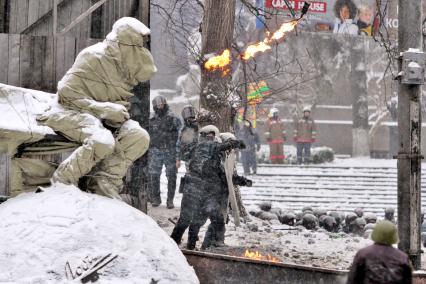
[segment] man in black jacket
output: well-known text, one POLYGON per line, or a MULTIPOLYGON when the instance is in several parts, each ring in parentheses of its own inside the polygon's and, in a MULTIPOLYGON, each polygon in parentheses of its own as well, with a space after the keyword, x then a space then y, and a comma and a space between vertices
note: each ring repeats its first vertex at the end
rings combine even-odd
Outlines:
POLYGON ((163 165, 166 167, 166 174, 168 181, 167 206, 170 209, 174 207, 173 201, 176 187, 177 171, 177 166, 178 162, 177 157, 177 145, 179 134, 181 127, 181 121, 174 114, 170 112, 166 99, 162 96, 158 96, 152 100, 154 114, 150 119, 150 125, 149 132, 150 136, 149 161, 150 187, 150 201, 154 207, 161 205, 160 188, 160 177, 163 165))
POLYGON ((189 170, 185 176, 185 182, 180 217, 172 233, 171 237, 179 244, 185 230, 189 225, 188 241, 187 248, 194 250, 200 228, 206 221, 209 217, 213 226, 220 227, 225 221, 220 209, 220 204, 224 191, 224 171, 222 163, 222 158, 225 151, 237 148, 244 148, 244 144, 240 141, 234 140, 223 143, 218 142, 219 131, 215 126, 209 125, 200 129, 199 136, 199 141, 193 151, 192 159, 190 161, 189 170))

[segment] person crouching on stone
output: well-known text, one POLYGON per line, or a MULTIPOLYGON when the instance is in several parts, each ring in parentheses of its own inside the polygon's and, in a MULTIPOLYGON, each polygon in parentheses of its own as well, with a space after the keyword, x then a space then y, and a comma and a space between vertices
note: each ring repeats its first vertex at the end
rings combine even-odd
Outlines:
POLYGON ((350 269, 348 277, 347 284, 369 283, 384 284, 392 283, 397 284, 412 284, 412 270, 408 256, 403 252, 391 246, 399 242, 398 235, 396 226, 390 221, 385 220, 377 223, 371 235, 374 244, 360 250, 356 254, 350 269))
POLYGON ((231 140, 221 144, 219 141, 219 130, 214 125, 208 125, 199 130, 199 140, 194 149, 189 165, 189 170, 185 176, 184 194, 181 205, 181 213, 178 221, 172 233, 171 237, 179 244, 186 229, 189 225, 187 249, 194 249, 198 238, 198 234, 201 227, 206 221, 208 216, 215 227, 218 224, 224 223, 224 219, 223 215, 218 213, 220 209, 219 201, 223 193, 222 178, 221 174, 223 170, 222 159, 223 153, 228 150, 238 148, 244 148, 244 144, 240 141, 231 140))
POLYGON ((121 200, 119 193, 123 188, 123 178, 131 164, 145 153, 149 146, 150 136, 136 121, 131 120, 128 110, 130 106, 129 100, 133 95, 132 91, 136 85, 151 78, 156 71, 152 55, 144 46, 144 37, 149 36, 150 30, 135 18, 125 17, 115 22, 112 29, 104 41, 86 48, 79 53, 73 65, 58 83, 58 103, 65 109, 60 111, 53 110, 37 118, 40 124, 48 126, 68 139, 82 144, 72 154, 59 165, 52 177, 52 182, 84 186, 86 190, 102 195, 121 200))

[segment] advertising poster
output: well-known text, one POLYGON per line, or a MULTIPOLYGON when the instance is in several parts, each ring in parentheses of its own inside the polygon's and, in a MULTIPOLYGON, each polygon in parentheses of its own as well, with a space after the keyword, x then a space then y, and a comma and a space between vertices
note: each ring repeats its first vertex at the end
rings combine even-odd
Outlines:
MULTIPOLYGON (((371 36, 378 26, 377 20, 375 19, 376 11, 376 0, 318 0, 316 1, 309 1, 311 4, 307 14, 297 28, 302 30, 313 31, 328 32, 337 34, 356 35, 362 35, 371 36)), ((296 13, 296 15, 300 15, 300 12, 304 4, 303 0, 265 0, 265 8, 272 13, 276 14, 279 21, 291 20, 291 15, 286 2, 291 6, 296 13)))

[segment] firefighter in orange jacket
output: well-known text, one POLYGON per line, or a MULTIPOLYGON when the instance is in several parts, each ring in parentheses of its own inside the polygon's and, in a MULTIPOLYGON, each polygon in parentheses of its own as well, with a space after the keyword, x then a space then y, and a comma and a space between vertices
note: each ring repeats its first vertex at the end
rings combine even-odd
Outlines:
POLYGON ((285 133, 284 125, 283 121, 278 117, 278 108, 271 108, 269 115, 269 119, 267 122, 265 136, 270 146, 270 159, 272 164, 282 164, 285 158, 283 150, 283 146, 285 139, 286 131, 285 133))
POLYGON ((300 165, 302 162, 306 163, 310 163, 311 161, 310 157, 311 153, 311 145, 316 139, 316 126, 314 120, 310 116, 312 110, 308 107, 303 108, 303 117, 296 122, 294 128, 294 139, 296 143, 297 151, 297 160, 300 165))

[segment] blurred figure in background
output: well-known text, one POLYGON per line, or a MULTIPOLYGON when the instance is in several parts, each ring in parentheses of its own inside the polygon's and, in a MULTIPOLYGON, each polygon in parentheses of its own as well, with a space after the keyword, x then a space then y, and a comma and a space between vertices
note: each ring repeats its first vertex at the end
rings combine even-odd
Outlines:
POLYGON ((304 107, 303 112, 303 117, 296 121, 294 128, 294 139, 296 143, 297 151, 297 160, 299 164, 304 163, 311 163, 311 145, 316 139, 316 126, 314 121, 311 117, 311 109, 308 107, 304 107))
POLYGON ((240 150, 241 154, 241 161, 243 165, 244 171, 244 175, 248 175, 251 174, 250 170, 252 170, 252 173, 255 174, 257 173, 257 161, 256 152, 260 150, 260 145, 261 147, 259 136, 255 129, 253 129, 251 122, 247 120, 244 120, 243 126, 237 134, 239 139, 243 141, 247 148, 240 150))
POLYGON ((283 164, 285 156, 284 157, 283 145, 285 140, 286 134, 283 121, 279 118, 278 113, 279 112, 277 108, 271 108, 269 115, 269 119, 266 124, 266 128, 265 137, 268 142, 270 146, 270 160, 272 164, 283 164))

